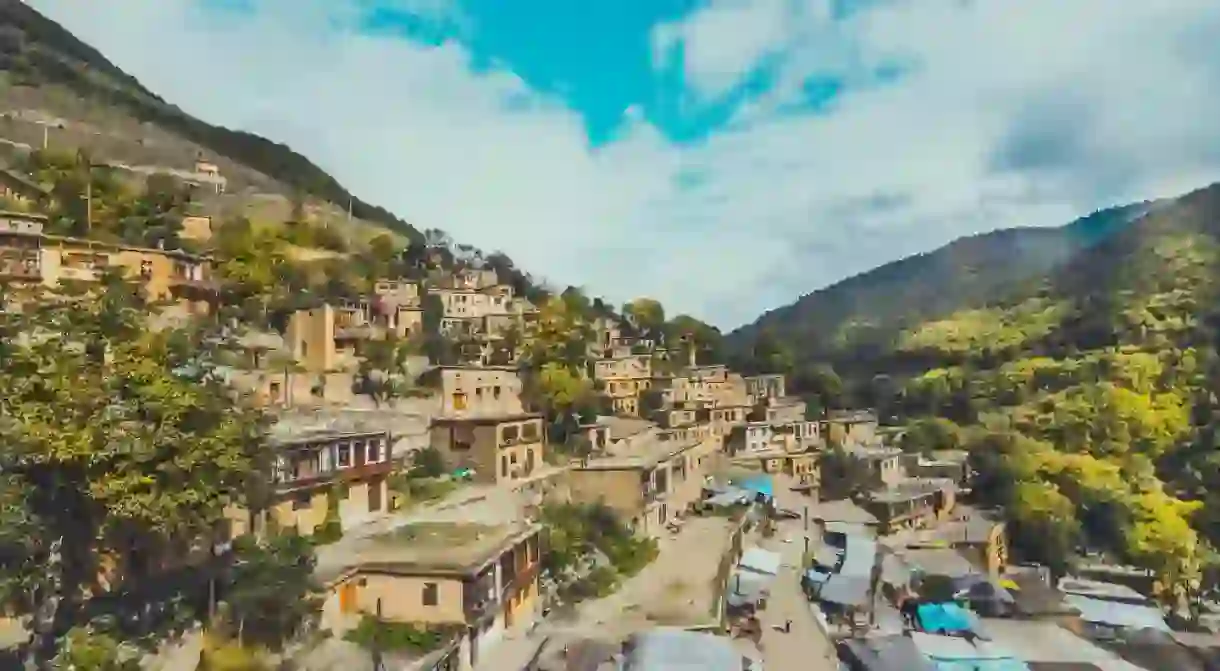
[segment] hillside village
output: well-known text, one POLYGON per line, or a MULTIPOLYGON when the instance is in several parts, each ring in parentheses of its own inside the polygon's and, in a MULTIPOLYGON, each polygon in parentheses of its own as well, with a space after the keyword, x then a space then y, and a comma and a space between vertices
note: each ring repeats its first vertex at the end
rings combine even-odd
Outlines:
MULTIPOLYGON (((434 229, 422 232, 352 197, 304 158, 277 159, 262 138, 239 138, 174 111, 142 116, 81 99, 23 69, 7 68, 0 113, 0 457, 0 668, 193 671, 364 668, 428 671, 672 669, 1220 669, 1220 606, 1211 600, 1214 562, 1186 522, 1197 501, 1174 498, 1138 459, 1120 464, 978 429, 980 398, 1022 401, 1013 423, 1064 445, 1097 433, 1111 453, 1129 429, 1131 443, 1166 453, 1188 423, 1186 406, 1157 386, 1199 375, 1192 348, 1167 357, 1117 349, 1061 372, 1044 358, 980 383, 968 356, 1000 357, 987 338, 1000 331, 1009 350, 1068 310, 1040 296, 1008 311, 980 310, 904 331, 904 358, 867 351, 862 369, 948 358, 954 365, 903 378, 899 393, 842 394, 833 371, 760 336, 732 352, 715 328, 642 297, 616 307, 575 287, 551 288, 498 252, 488 254, 434 229), (1085 378, 1122 377, 1153 399, 1144 414, 1099 399, 1121 415, 1102 432, 1061 418, 1078 408, 1078 396, 1041 397, 1085 378), (1121 531, 1111 544, 1136 548, 1122 556, 1064 528, 1079 515, 1121 531)), ((1212 258, 1212 248, 1178 244, 1188 261, 1212 258)), ((1188 321, 1158 302, 1155 312, 1180 331, 1188 321)), ((1205 287, 1188 262, 1175 276, 1205 287)))
MULTIPOLYGON (((655 300, 639 299, 617 311, 572 289, 553 295, 463 253, 446 239, 394 250, 398 270, 365 277, 366 290, 316 294, 299 306, 251 291, 263 309, 249 310, 248 269, 225 257, 225 235, 251 236, 247 226, 182 213, 169 228, 178 243, 153 247, 47 232, 63 208, 37 174, 7 170, 0 234, 10 335, 48 307, 102 316, 115 295, 140 309, 129 326, 150 336, 203 329, 219 344, 202 384, 219 384, 230 402, 267 426, 252 448, 268 465, 240 475, 263 480, 222 497, 210 532, 177 551, 112 562, 92 599, 123 588, 124 572, 189 571, 282 539, 305 539, 310 572, 298 594, 259 595, 262 608, 304 604, 298 622, 248 648, 215 618, 202 638, 181 627, 146 664, 201 663, 235 653, 322 670, 378 656, 406 669, 600 668, 625 654, 698 646, 715 665, 718 656, 775 668, 833 668, 839 658, 858 668, 884 668, 882 657, 908 669, 927 660, 999 657, 1014 663, 1114 660, 1137 653, 1086 642, 1134 627, 1163 632, 1162 649, 1188 649, 1198 641, 1178 637, 1134 585, 1151 594, 1146 576, 1100 565, 1074 576, 1050 576, 1045 569, 1011 566, 1002 512, 969 506, 972 473, 965 452, 910 453, 870 410, 812 410, 775 374, 744 375, 699 357, 716 355, 715 343, 688 318, 667 321, 655 300), (955 603, 986 616, 986 646, 972 633, 979 618, 955 603), (301 639, 304 623, 328 639, 301 639)), ((210 612, 249 588, 236 582, 217 594, 214 581, 210 612)), ((11 627, 37 626, 18 617, 11 627)))

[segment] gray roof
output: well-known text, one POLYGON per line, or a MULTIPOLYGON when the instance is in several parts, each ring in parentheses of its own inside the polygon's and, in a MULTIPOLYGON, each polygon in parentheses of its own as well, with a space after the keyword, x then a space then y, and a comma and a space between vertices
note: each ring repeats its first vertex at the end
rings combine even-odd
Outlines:
POLYGON ((943 669, 970 669, 976 671, 1029 671, 1028 665, 1006 648, 994 642, 981 639, 969 640, 963 637, 914 632, 910 635, 913 642, 924 656, 943 669))
POLYGON ((859 607, 867 605, 869 598, 870 581, 868 576, 855 576, 839 574, 833 574, 826 580, 822 582, 817 592, 817 598, 823 602, 849 607, 859 607))
POLYGON ((956 551, 948 548, 909 548, 900 552, 903 561, 915 571, 928 575, 936 575, 955 578, 980 573, 966 558, 956 551))
POLYGON ((840 644, 839 653, 840 659, 854 661, 862 668, 868 671, 936 671, 936 667, 924 657, 909 637, 901 635, 890 635, 851 639, 840 644))
POLYGON ((810 507, 810 518, 820 519, 826 522, 828 530, 831 522, 837 522, 855 524, 876 524, 878 520, 874 515, 848 499, 835 500, 819 502, 810 507))
POLYGON ((760 547, 753 547, 745 551, 738 563, 739 568, 758 573, 773 576, 777 574, 781 564, 781 555, 776 552, 766 550, 760 547))
POLYGON ((982 626, 984 633, 995 642, 1009 649, 1016 650, 1025 661, 1032 663, 1080 663, 1091 664, 1102 671, 1142 671, 1141 668, 1121 659, 1117 654, 1099 647, 1053 622, 1044 621, 1005 619, 984 619, 982 626))
POLYGON ((769 595, 771 586, 774 581, 774 577, 748 571, 735 571, 729 579, 726 597, 729 606, 739 606, 752 603, 757 603, 760 599, 769 595))
POLYGON ((735 649, 730 639, 674 628, 662 627, 633 635, 629 640, 629 649, 622 667, 623 671, 741 671, 745 667, 743 655, 735 649))
POLYGON ((1091 598, 1074 594, 1068 594, 1063 598, 1066 604, 1080 612, 1080 618, 1086 622, 1107 626, 1137 629, 1150 628, 1166 632, 1171 631, 1159 609, 1149 606, 1142 606, 1091 598))
POLYGON ((838 572, 844 575, 869 577, 877 561, 878 544, 874 540, 857 536, 847 536, 842 565, 838 572))

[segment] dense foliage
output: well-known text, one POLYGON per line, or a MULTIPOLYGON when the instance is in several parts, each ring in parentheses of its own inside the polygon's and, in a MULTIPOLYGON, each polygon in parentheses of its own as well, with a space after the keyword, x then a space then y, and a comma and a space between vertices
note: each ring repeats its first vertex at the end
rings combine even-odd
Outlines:
MULTIPOLYGON (((905 426, 899 444, 910 452, 965 447, 979 476, 973 490, 983 502, 1005 506, 1015 551, 1063 573, 1083 551, 1152 570, 1166 603, 1180 604, 1196 593, 1220 543, 1220 461, 1215 458, 1220 362, 1220 311, 1216 300, 1220 277, 1220 187, 1211 187, 1159 206, 1138 221, 1098 241, 1044 277, 1020 287, 1007 299, 963 308, 904 328, 880 351, 874 342, 861 342, 855 355, 869 351, 873 368, 841 366, 855 401, 876 404, 884 420, 905 426)), ((753 364, 802 375, 803 366, 779 338, 755 340, 753 364)))
POLYGON ((220 340, 202 328, 149 331, 145 326, 146 307, 134 287, 110 275, 98 294, 66 294, 27 305, 23 312, 0 314, 0 427, 4 440, 0 469, 6 476, 0 494, 7 503, 0 538, 6 542, 0 588, 10 604, 34 615, 32 655, 50 657, 63 633, 84 616, 82 596, 109 572, 124 585, 139 585, 166 563, 177 563, 199 538, 207 538, 229 503, 242 503, 267 467, 262 435, 266 423, 260 412, 236 404, 226 387, 210 374, 220 340))
POLYGON ((767 312, 757 320, 726 335, 726 346, 740 366, 752 366, 754 349, 780 347, 793 356, 791 373, 800 374, 811 366, 828 364, 853 380, 892 369, 895 364, 884 355, 896 345, 904 329, 969 307, 982 310, 967 327, 976 331, 988 321, 1002 318, 985 310, 989 304, 1020 291, 1022 285, 1038 283, 1038 278, 1109 236, 1149 209, 1147 202, 1103 210, 1060 228, 1028 228, 1007 229, 960 239, 941 248, 884 265, 801 297, 793 304, 767 312))

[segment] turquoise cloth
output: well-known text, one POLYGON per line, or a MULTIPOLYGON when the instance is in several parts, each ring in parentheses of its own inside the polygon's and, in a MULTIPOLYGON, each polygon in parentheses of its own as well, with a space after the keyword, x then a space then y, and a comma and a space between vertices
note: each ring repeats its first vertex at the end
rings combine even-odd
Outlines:
POLYGON ((936 604, 923 604, 917 607, 917 616, 921 629, 932 634, 941 632, 950 633, 972 631, 974 627, 974 621, 969 611, 954 603, 938 603, 936 604))

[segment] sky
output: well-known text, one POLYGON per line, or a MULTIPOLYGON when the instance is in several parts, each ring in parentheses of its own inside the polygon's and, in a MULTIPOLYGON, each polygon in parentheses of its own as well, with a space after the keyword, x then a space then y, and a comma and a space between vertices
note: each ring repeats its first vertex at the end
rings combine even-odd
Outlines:
POLYGON ((366 201, 384 206, 420 229, 439 228, 486 251, 504 251, 521 267, 557 286, 576 285, 615 302, 645 295, 727 329, 838 280, 967 235, 1005 227, 1061 225, 1101 207, 1188 192, 1220 178, 1220 3, 1208 0, 415 0, 27 0, 163 97, 204 120, 265 135, 308 156, 366 201))

